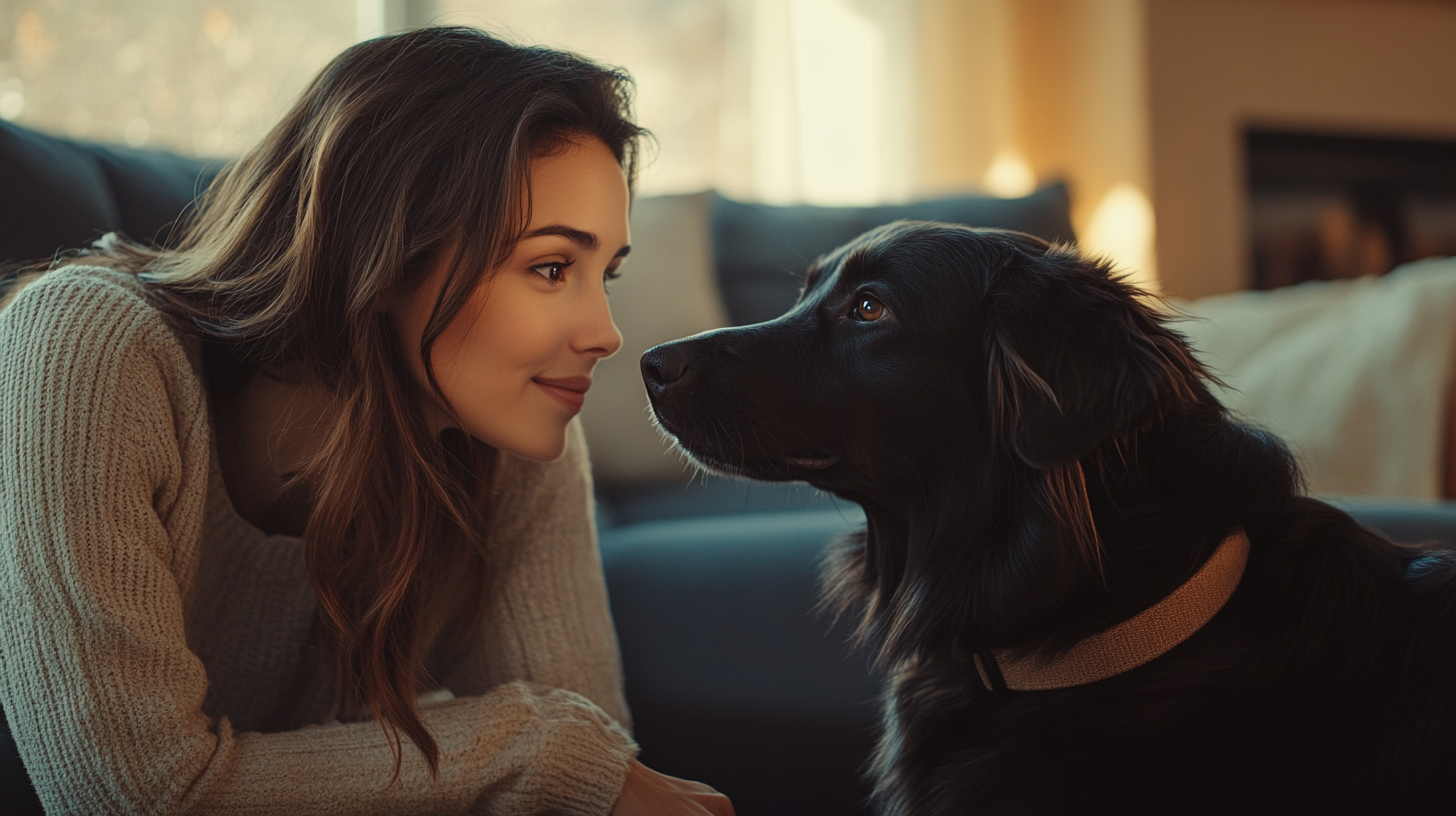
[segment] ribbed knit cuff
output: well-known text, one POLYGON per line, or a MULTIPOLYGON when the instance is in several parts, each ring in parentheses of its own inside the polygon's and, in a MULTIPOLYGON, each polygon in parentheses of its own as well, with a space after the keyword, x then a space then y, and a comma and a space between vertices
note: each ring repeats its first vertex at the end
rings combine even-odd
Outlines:
POLYGON ((554 729, 543 758, 558 768, 552 775, 559 782, 546 788, 540 804, 542 812, 550 814, 588 814, 606 816, 620 796, 629 762, 639 752, 636 744, 624 730, 593 707, 599 719, 578 722, 554 729))
POLYGON ((467 698, 433 707, 427 712, 441 725, 449 721, 439 734, 449 731, 471 743, 459 770, 466 775, 459 781, 475 787, 470 812, 484 814, 560 814, 564 816, 606 816, 620 795, 629 762, 639 750, 629 734, 586 697, 571 691, 549 688, 518 681, 498 687, 484 698, 467 698), (465 714, 472 709, 496 722, 494 728, 465 714), (472 764, 484 771, 492 764, 497 770, 485 772, 484 779, 471 773, 472 764))

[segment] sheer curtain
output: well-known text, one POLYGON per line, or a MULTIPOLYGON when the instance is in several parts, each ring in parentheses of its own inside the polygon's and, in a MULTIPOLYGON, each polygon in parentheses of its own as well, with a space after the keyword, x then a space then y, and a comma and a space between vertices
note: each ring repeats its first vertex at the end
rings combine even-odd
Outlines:
POLYGON ((916 99, 915 3, 890 0, 743 0, 731 8, 739 23, 730 29, 729 46, 746 54, 728 80, 746 84, 750 130, 748 165, 752 175, 732 181, 750 190, 756 199, 775 202, 802 201, 827 204, 859 204, 906 198, 910 192, 916 99))
POLYGON ((638 118, 657 135, 657 153, 644 171, 642 189, 647 194, 717 188, 737 197, 775 202, 864 203, 905 198, 914 185, 916 29, 919 0, 308 0, 5 0, 0 5, 0 118, 64 135, 202 155, 235 156, 262 136, 327 60, 356 40, 433 22, 473 24, 519 41, 567 48, 628 69, 638 81, 638 118))
POLYGON ((638 117, 657 135, 659 152, 644 173, 642 187, 647 194, 718 188, 731 195, 770 202, 865 203, 902 198, 910 194, 914 111, 914 40, 917 3, 904 0, 440 0, 433 20, 481 26, 522 41, 568 48, 628 69, 638 81, 638 117))

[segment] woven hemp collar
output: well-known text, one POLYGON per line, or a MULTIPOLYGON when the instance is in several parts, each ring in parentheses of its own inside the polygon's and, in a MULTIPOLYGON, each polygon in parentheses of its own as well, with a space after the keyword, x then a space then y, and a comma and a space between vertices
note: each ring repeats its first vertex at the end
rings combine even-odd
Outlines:
POLYGON ((1243 531, 1237 531, 1223 542, 1198 572, 1167 597, 1122 623, 1080 641, 1067 652, 1049 662, 1035 655, 1019 659, 1010 658, 1006 650, 975 653, 974 664, 987 690, 1039 691, 1067 688, 1105 679, 1146 664, 1189 638, 1215 616, 1236 590, 1248 561, 1249 541, 1243 531))

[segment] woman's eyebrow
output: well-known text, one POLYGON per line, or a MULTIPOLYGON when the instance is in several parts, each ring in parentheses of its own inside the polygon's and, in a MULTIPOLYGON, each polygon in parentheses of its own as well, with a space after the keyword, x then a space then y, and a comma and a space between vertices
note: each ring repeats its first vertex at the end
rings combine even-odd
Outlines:
POLYGON ((558 236, 563 237, 586 249, 595 250, 600 244, 597 234, 560 224, 551 224, 530 231, 522 235, 523 239, 545 236, 558 236))
MULTIPOLYGON (((578 229, 562 224, 551 224, 529 231, 523 235, 522 240, 544 236, 556 236, 563 237, 586 249, 593 250, 598 248, 600 244, 598 236, 594 233, 578 229)), ((630 252, 631 246, 623 246, 613 257, 624 257, 630 252)))

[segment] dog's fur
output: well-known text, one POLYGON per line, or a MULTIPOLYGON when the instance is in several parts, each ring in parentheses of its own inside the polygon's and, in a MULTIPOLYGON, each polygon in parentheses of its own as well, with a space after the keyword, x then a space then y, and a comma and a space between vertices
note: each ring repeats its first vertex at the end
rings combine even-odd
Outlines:
POLYGON ((876 807, 883 814, 1054 813, 1397 813, 1456 810, 1456 560, 1447 548, 1393 544, 1328 505, 1303 496, 1295 461, 1278 439, 1232 419, 1207 388, 1211 378, 1153 301, 1110 273, 1107 265, 1023 234, 926 223, 900 223, 877 229, 815 262, 799 304, 777 321, 698 335, 650 350, 641 363, 658 422, 700 463, 716 471, 767 480, 802 480, 863 505, 867 530, 832 553, 826 568, 827 602, 855 618, 887 677, 883 734, 872 767, 876 807), (1242 528, 1253 547, 1234 597, 1209 624, 1161 658, 1110 679, 1064 690, 994 694, 985 689, 969 656, 984 649, 1053 656, 1152 605, 1189 579, 1225 537, 1242 528))

